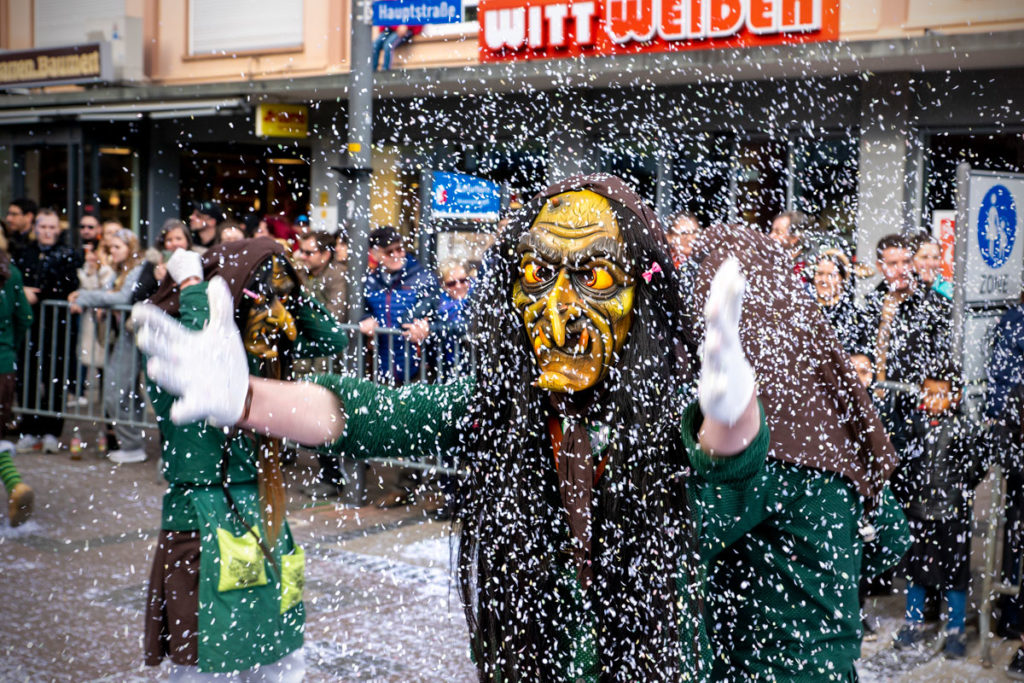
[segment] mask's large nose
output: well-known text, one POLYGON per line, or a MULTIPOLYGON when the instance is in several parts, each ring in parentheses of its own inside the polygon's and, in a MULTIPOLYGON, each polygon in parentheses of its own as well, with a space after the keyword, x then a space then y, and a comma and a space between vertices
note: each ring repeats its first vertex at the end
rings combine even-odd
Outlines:
POLYGON ((569 321, 581 314, 580 300, 573 287, 567 270, 563 268, 559 272, 554 286, 548 295, 545 308, 550 324, 554 343, 556 347, 564 347, 566 338, 566 327, 569 321))

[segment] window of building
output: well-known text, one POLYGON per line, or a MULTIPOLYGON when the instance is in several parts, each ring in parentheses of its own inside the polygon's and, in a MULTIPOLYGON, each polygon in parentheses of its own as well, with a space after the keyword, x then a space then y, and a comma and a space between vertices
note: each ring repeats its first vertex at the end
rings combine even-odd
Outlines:
POLYGON ((50 47, 80 44, 87 41, 91 31, 104 31, 111 25, 121 22, 120 30, 124 30, 125 0, 78 0, 71 2, 64 0, 36 0, 33 7, 34 25, 34 45, 38 47, 50 47))
POLYGON ((246 0, 243 11, 239 12, 239 3, 235 0, 190 0, 188 4, 189 12, 189 54, 198 55, 293 48, 300 48, 303 43, 303 0, 246 0))
POLYGON ((936 132, 927 136, 922 220, 929 226, 933 210, 956 210, 956 169, 960 162, 968 162, 974 169, 997 171, 1024 172, 1024 133, 982 133, 936 132))
POLYGON ((858 155, 857 134, 852 131, 820 138, 798 138, 792 144, 792 197, 789 208, 801 211, 814 218, 819 231, 840 236, 851 241, 856 224, 858 155))

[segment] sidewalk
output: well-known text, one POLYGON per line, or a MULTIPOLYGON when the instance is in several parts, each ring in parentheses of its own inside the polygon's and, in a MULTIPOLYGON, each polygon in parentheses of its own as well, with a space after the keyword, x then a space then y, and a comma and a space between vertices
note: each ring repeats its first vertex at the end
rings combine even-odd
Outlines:
MULTIPOLYGON (((156 446, 149 440, 150 461, 117 467, 88 449, 80 461, 71 461, 66 451, 58 455, 22 455, 15 458, 23 477, 36 491, 36 513, 30 522, 13 530, 0 518, 0 681, 160 681, 163 672, 141 666, 142 614, 163 487, 156 470, 156 446)), ((307 551, 306 611, 307 681, 475 681, 475 670, 469 659, 465 624, 449 568, 449 526, 428 520, 421 510, 413 506, 384 510, 317 504, 298 492, 299 478, 315 467, 315 459, 304 453, 296 466, 285 469, 289 484, 289 517, 297 540, 307 551)), ((888 643, 902 616, 902 597, 874 598, 869 609, 881 619, 882 630, 877 641, 865 643, 860 671, 863 682, 1006 681, 1003 671, 1016 645, 998 640, 993 650, 994 669, 980 667, 976 626, 972 626, 968 661, 953 663, 925 652, 897 654, 888 643)))

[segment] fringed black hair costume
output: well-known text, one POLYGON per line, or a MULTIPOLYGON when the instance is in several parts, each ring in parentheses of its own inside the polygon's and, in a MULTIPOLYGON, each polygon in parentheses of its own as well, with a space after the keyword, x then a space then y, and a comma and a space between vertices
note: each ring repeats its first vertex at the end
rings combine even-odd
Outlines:
POLYGON ((680 435, 680 416, 692 393, 695 346, 685 331, 679 285, 663 233, 642 201, 616 177, 592 176, 563 181, 525 205, 489 253, 486 274, 476 294, 473 342, 477 349, 476 396, 466 423, 464 506, 458 516, 462 528, 458 562, 459 587, 473 639, 471 648, 482 680, 549 681, 556 671, 565 671, 574 638, 592 617, 601 680, 676 680, 682 667, 697 666, 696 642, 681 638, 681 633, 695 633, 699 615, 682 606, 696 603, 679 599, 681 585, 694 585, 699 561, 685 490, 687 462, 680 435), (607 465, 593 493, 593 584, 582 595, 569 559, 566 514, 560 502, 547 425, 550 414, 548 392, 532 387, 538 371, 524 325, 510 304, 510 293, 519 274, 516 247, 548 196, 575 189, 589 189, 611 199, 636 283, 633 325, 616 365, 599 388, 601 421, 611 427, 607 465), (646 282, 640 276, 655 263, 662 271, 646 282))

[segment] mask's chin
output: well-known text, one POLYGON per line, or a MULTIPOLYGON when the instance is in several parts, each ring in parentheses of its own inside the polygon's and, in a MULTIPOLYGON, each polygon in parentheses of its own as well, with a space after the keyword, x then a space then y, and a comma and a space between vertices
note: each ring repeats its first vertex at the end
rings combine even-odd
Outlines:
POLYGON ((534 383, 538 388, 559 393, 572 393, 587 390, 598 384, 606 373, 600 370, 596 373, 586 369, 577 372, 570 368, 542 368, 541 374, 534 383))

